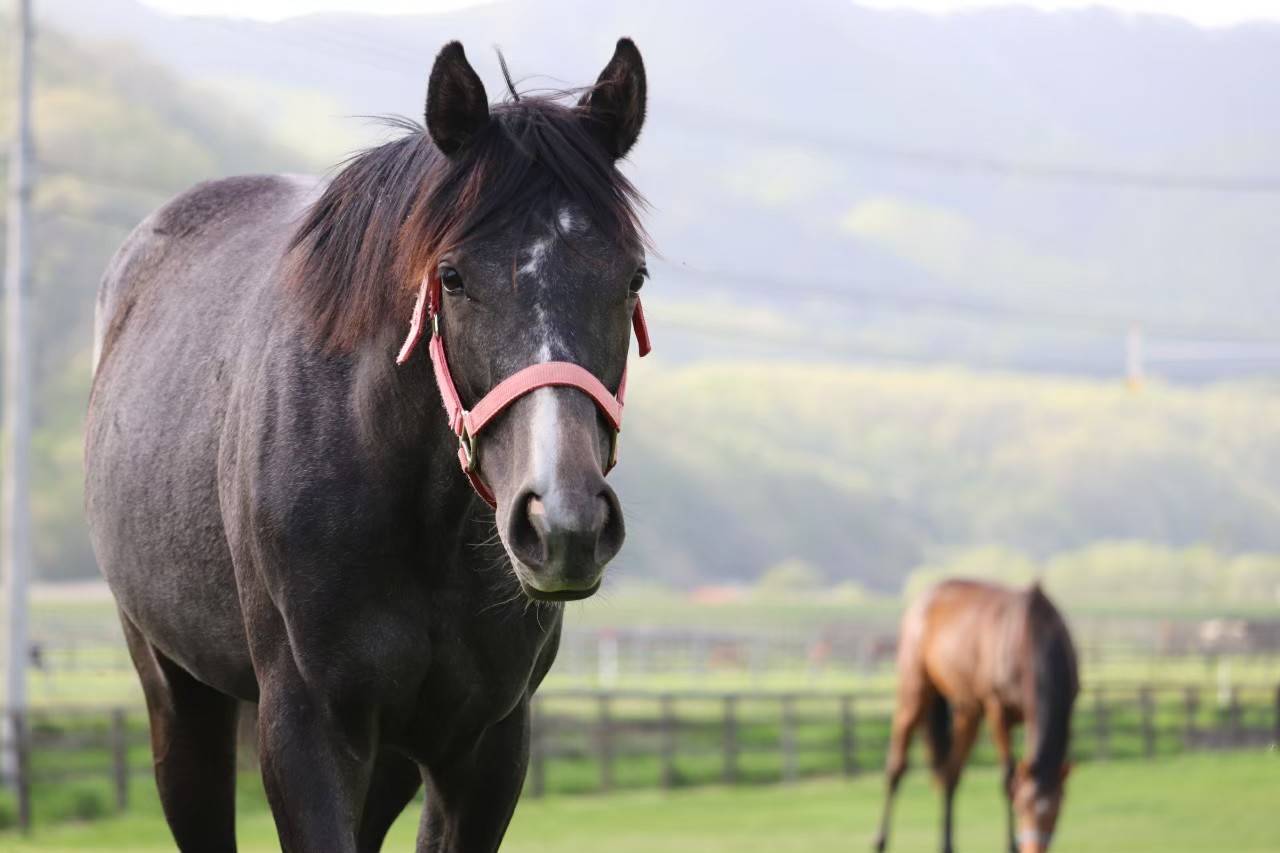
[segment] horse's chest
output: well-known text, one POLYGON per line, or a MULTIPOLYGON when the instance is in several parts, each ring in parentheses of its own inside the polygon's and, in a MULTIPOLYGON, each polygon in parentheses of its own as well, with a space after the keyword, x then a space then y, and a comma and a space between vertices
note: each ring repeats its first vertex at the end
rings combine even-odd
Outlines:
POLYGON ((412 718, 402 734, 405 746, 427 760, 440 756, 458 744, 472 743, 487 729, 516 711, 535 689, 554 658, 555 631, 499 631, 491 633, 463 628, 440 633, 433 638, 431 660, 412 718))

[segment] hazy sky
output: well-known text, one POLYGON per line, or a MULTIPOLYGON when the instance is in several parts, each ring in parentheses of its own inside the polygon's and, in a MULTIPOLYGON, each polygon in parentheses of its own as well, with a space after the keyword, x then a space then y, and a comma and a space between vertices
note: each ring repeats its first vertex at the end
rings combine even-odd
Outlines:
MULTIPOLYGON (((859 4, 884 8, 915 9, 937 13, 955 9, 988 6, 1025 5, 1047 10, 1102 6, 1130 12, 1162 13, 1182 17, 1204 26, 1219 27, 1254 19, 1280 20, 1280 3, 1275 0, 858 0, 859 4)), ((178 13, 209 14, 275 19, 317 11, 350 10, 384 13, 431 12, 476 5, 485 0, 142 0, 149 5, 178 13)))

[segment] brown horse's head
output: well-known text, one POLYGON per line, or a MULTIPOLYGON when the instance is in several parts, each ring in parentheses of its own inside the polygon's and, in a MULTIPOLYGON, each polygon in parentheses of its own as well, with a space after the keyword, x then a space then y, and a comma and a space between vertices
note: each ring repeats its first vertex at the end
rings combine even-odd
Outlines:
POLYGON ((1029 765, 1024 761, 1018 764, 1011 781, 1010 795, 1016 823, 1018 849, 1019 853, 1045 853, 1049 848, 1063 801, 1066 779, 1072 766, 1065 762, 1057 774, 1047 779, 1033 773, 1029 765))

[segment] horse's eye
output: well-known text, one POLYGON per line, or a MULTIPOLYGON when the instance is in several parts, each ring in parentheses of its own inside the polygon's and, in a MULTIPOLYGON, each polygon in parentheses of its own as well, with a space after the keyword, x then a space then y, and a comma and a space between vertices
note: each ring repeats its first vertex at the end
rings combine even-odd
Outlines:
POLYGON ((439 271, 439 277, 442 288, 449 293, 455 293, 460 292, 463 288, 463 282, 460 274, 455 268, 448 266, 442 266, 439 271))
POLYGON ((638 293, 643 286, 648 277, 648 273, 647 269, 642 268, 635 273, 629 284, 629 289, 632 294, 638 293))

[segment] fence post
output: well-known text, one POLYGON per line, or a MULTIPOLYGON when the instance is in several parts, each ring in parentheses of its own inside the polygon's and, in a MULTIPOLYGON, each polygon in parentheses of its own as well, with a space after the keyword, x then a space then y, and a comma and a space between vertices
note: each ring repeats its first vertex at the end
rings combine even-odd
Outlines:
POLYGON ((11 746, 15 756, 14 768, 16 773, 15 784, 18 812, 17 817, 19 829, 24 834, 31 832, 32 820, 30 745, 27 716, 21 711, 12 711, 11 716, 11 730, 15 741, 11 746))
POLYGON ((856 720, 852 697, 844 694, 840 699, 842 759, 843 769, 846 776, 853 776, 857 774, 858 770, 856 751, 856 720))
POLYGON ((677 777, 675 764, 677 733, 677 720, 674 699, 670 694, 664 694, 660 697, 661 717, 661 784, 663 788, 671 788, 675 786, 677 777))
POLYGON ((1103 688, 1099 687, 1094 689, 1095 715, 1096 754, 1099 759, 1106 760, 1110 758, 1108 709, 1105 703, 1103 688))
POLYGON ((738 741, 736 707, 737 699, 735 695, 730 694, 723 696, 723 781, 727 784, 735 784, 738 780, 738 741))
POLYGON ((1234 684, 1230 690, 1230 697, 1228 711, 1231 745, 1237 747, 1243 744, 1244 740, 1243 721, 1243 708, 1240 698, 1240 688, 1234 684))
POLYGON ((116 810, 120 812, 126 811, 128 806, 128 789, 129 781, 127 715, 124 709, 116 709, 112 711, 111 745, 116 810))
POLYGON ((1185 722, 1183 738, 1184 749, 1189 751, 1194 747, 1196 736, 1196 720, 1199 702, 1199 688, 1188 686, 1185 690, 1184 700, 1185 714, 1185 722))
POLYGON ((782 757, 782 778, 784 782, 794 782, 798 774, 795 709, 793 696, 788 694, 782 696, 780 702, 780 713, 781 719, 780 742, 782 757))
POLYGON ((1154 724, 1154 703, 1152 689, 1145 685, 1139 688, 1139 698, 1144 755, 1148 758, 1154 758, 1156 747, 1154 724))
POLYGON ((542 707, 542 702, 535 696, 531 701, 530 718, 530 795, 534 797, 542 797, 545 792, 546 757, 545 753, 546 725, 546 719, 542 707))
POLYGON ((609 693, 602 693, 597 697, 598 715, 597 726, 599 763, 600 767, 600 791, 609 792, 613 786, 613 747, 612 738, 613 734, 610 703, 611 697, 609 693))

